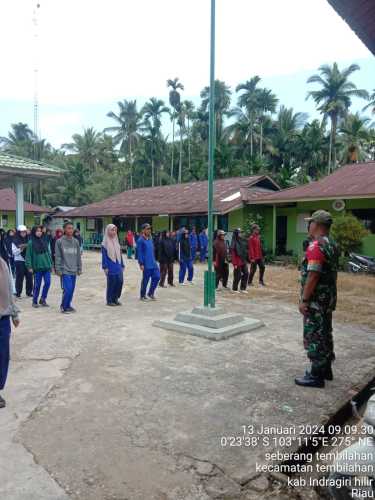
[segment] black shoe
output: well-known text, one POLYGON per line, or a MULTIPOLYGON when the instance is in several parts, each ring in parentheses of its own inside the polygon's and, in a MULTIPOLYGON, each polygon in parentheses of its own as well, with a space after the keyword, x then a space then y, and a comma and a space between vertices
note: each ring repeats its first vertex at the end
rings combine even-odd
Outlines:
POLYGON ((6 403, 5 399, 3 399, 0 395, 0 408, 4 408, 6 407, 6 403))
POLYGON ((107 303, 107 306, 114 307, 117 305, 114 303, 107 303))
POLYGON ((38 304, 33 302, 32 305, 33 308, 39 308, 39 305, 38 304))
POLYGON ((325 380, 332 381, 333 379, 333 377, 332 366, 330 362, 326 367, 324 371, 324 376, 325 380))
POLYGON ((149 297, 148 295, 149 299, 153 300, 154 302, 156 299, 154 295, 149 295, 149 297))
POLYGON ((68 309, 67 307, 67 311, 70 313, 75 313, 76 311, 76 309, 72 307, 69 307, 68 309))
POLYGON ((117 300, 115 303, 116 306, 122 306, 122 303, 121 302, 117 300))
POLYGON ((166 288, 166 286, 164 285, 159 285, 160 288, 166 288))
POLYGON ((265 287, 267 285, 263 282, 265 281, 260 281, 259 284, 260 285, 265 287))
POLYGON ((303 386, 303 387, 324 388, 325 386, 325 382, 324 378, 311 375, 311 373, 307 372, 306 372, 304 376, 296 378, 295 381, 296 385, 303 386))
POLYGON ((32 298, 33 296, 32 292, 31 294, 27 294, 27 297, 32 298))
POLYGON ((140 300, 143 301, 147 302, 147 300, 148 300, 146 296, 140 297, 140 300))
POLYGON ((49 306, 46 301, 45 299, 40 299, 39 304, 40 305, 43 307, 49 307, 49 306))

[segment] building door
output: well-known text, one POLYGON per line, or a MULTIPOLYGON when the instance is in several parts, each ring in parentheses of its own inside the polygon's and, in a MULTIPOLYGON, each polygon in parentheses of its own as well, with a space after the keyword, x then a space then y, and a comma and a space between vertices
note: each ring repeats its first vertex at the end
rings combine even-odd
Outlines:
POLYGON ((286 254, 287 244, 287 216, 277 216, 276 225, 276 255, 284 255, 286 254))

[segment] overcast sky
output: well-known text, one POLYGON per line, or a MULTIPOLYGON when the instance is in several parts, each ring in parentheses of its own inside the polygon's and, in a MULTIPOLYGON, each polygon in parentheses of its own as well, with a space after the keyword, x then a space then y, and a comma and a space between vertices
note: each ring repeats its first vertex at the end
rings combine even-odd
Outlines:
MULTIPOLYGON (((99 129, 109 124, 105 117, 105 110, 116 109, 116 100, 137 97, 141 105, 150 95, 167 99, 166 79, 178 76, 184 84, 186 98, 197 99, 200 91, 209 81, 209 0, 40 0, 38 12, 39 34, 39 78, 40 124, 42 133, 55 145, 68 140, 72 131, 81 131, 83 126, 92 125, 99 129)), ((273 90, 278 93, 278 80, 282 88, 289 75, 297 75, 290 80, 298 82, 298 76, 315 70, 321 63, 336 61, 348 64, 353 60, 363 60, 366 68, 375 71, 375 59, 325 0, 217 0, 217 78, 224 80, 232 87, 258 73, 274 86, 273 90)), ((33 66, 35 52, 33 48, 33 0, 1 0, 0 37, 2 52, 2 76, 0 80, 0 135, 5 134, 11 122, 28 121, 32 126, 33 66)), ((369 78, 367 89, 374 87, 373 79, 369 78)), ((299 90, 305 96, 307 88, 299 90)))

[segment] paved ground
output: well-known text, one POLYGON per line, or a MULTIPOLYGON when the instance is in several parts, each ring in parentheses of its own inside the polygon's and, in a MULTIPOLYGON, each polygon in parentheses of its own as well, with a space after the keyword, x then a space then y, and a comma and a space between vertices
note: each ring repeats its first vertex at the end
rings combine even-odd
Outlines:
POLYGON ((58 313, 59 287, 55 278, 48 310, 32 310, 29 301, 22 300, 22 325, 13 336, 13 359, 6 394, 8 405, 0 414, 0 499, 5 500, 207 500, 211 498, 242 499, 261 498, 255 490, 264 488, 260 479, 248 482, 256 473, 255 464, 264 460, 264 447, 221 447, 221 436, 242 436, 242 425, 286 426, 320 422, 370 378, 374 365, 373 332, 364 328, 336 325, 337 359, 335 367, 336 379, 323 390, 305 390, 294 386, 293 377, 304 370, 305 359, 301 344, 300 319, 293 305, 257 296, 257 288, 252 289, 250 297, 219 294, 218 302, 228 309, 236 310, 265 321, 266 328, 219 342, 164 331, 150 326, 156 317, 173 317, 176 311, 187 310, 202 302, 202 268, 199 269, 196 286, 159 290, 156 303, 140 303, 138 299, 138 269, 133 261, 127 265, 125 294, 122 308, 104 307, 104 278, 99 270, 97 254, 87 254, 84 263, 84 274, 79 281, 75 304, 78 310, 77 315, 63 316, 58 313))

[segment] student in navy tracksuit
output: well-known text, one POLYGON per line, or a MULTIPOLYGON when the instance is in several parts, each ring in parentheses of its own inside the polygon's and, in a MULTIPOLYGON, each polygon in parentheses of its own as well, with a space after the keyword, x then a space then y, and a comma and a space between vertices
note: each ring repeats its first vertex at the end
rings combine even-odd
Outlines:
POLYGON ((180 264, 179 277, 179 283, 184 285, 185 275, 188 270, 188 283, 192 284, 194 272, 192 253, 189 236, 189 232, 185 229, 184 232, 179 243, 179 260, 180 264))
POLYGON ((106 226, 104 238, 102 244, 102 266, 107 278, 107 283, 106 300, 108 306, 121 306, 119 299, 121 296, 123 285, 123 274, 124 266, 122 254, 117 232, 117 228, 113 223, 106 226))
POLYGON ((205 229, 203 229, 199 235, 200 251, 200 262, 204 263, 207 257, 208 243, 208 238, 207 233, 205 229))
POLYGON ((195 261, 196 257, 197 250, 198 246, 198 236, 197 236, 195 227, 193 227, 190 233, 189 237, 191 249, 193 263, 195 261))
POLYGON ((155 300, 154 294, 160 279, 160 273, 158 265, 155 258, 154 246, 151 234, 151 228, 150 224, 142 224, 142 233, 138 240, 137 245, 138 253, 137 251, 138 258, 138 262, 143 273, 142 284, 141 282, 140 299, 146 301, 148 296, 151 300, 155 300), (148 293, 147 294, 147 289, 150 279, 151 283, 148 293))

